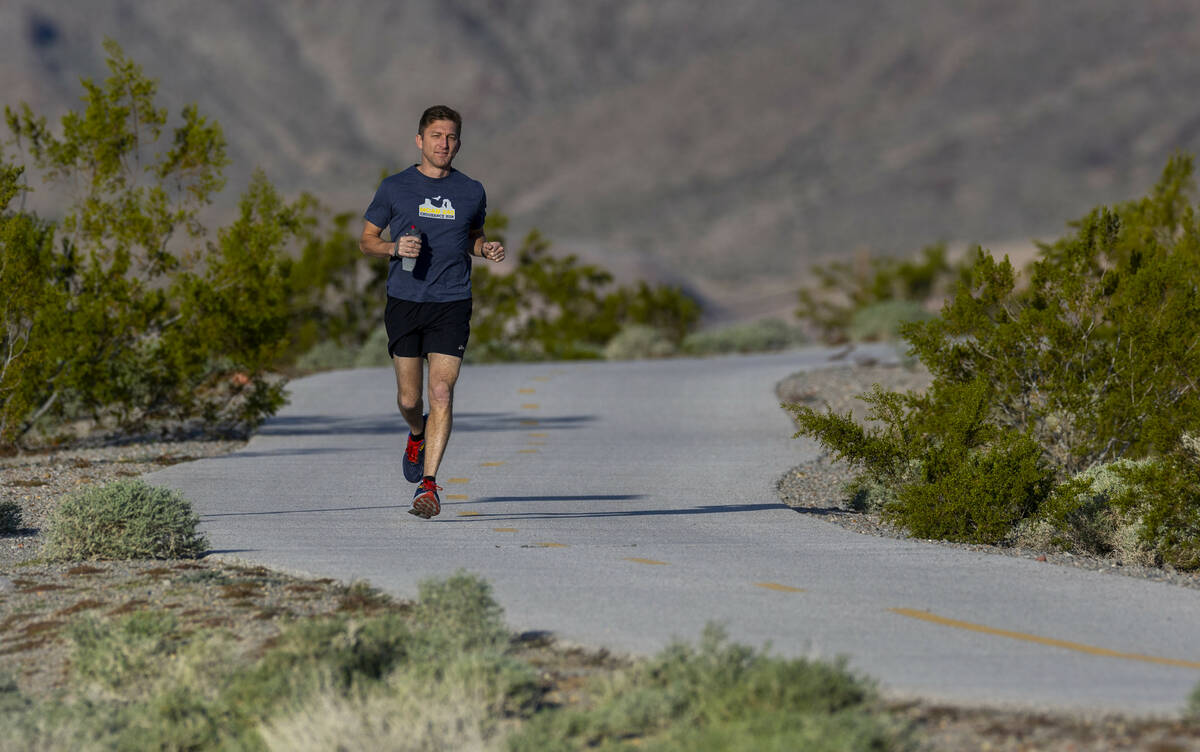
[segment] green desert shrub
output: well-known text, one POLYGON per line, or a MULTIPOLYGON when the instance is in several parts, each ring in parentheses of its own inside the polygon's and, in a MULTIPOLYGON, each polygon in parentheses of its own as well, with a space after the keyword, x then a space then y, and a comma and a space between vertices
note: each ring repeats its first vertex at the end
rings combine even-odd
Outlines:
POLYGON ((1053 471, 1043 459, 1041 449, 1028 435, 989 423, 987 405, 989 386, 980 381, 964 385, 935 383, 926 395, 884 392, 878 385, 862 398, 869 406, 867 417, 871 427, 860 425, 848 414, 822 413, 804 405, 789 405, 800 428, 796 435, 811 434, 861 472, 856 488, 874 495, 884 517, 918 536, 981 543, 996 543, 1006 538, 1014 524, 1037 511, 1053 487, 1053 471))
POLYGON ((0 503, 0 534, 10 534, 19 531, 22 527, 23 521, 20 506, 14 501, 5 501, 0 503))
POLYGON ((156 558, 164 559, 197 557, 206 550, 207 540, 197 529, 199 518, 183 495, 176 491, 150 485, 139 479, 127 479, 74 492, 64 499, 50 516, 44 555, 51 560, 114 560, 156 558))
POLYGON ((668 357, 676 353, 676 346, 665 333, 653 327, 642 324, 632 324, 624 327, 605 345, 604 352, 605 358, 609 360, 627 360, 668 357))
POLYGON ((1171 159, 1150 196, 1109 209, 1097 209, 1078 222, 1073 233, 1042 249, 1023 282, 1007 259, 998 261, 979 248, 938 318, 901 327, 913 353, 934 377, 927 395, 874 392, 867 396, 885 427, 866 431, 847 416, 819 415, 806 406, 792 406, 804 435, 812 435, 860 468, 873 481, 894 487, 898 501, 884 510, 915 533, 994 542, 1021 535, 1077 539, 1078 545, 1095 549, 1129 537, 1137 519, 1144 541, 1160 560, 1181 567, 1200 567, 1193 550, 1200 483, 1179 449, 1183 436, 1194 434, 1200 420, 1200 394, 1193 377, 1200 365, 1200 221, 1187 201, 1192 189, 1192 159, 1181 156, 1171 159), (1096 465, 1148 458, 1157 460, 1126 475, 1137 490, 1112 498, 1121 521, 1109 544, 1099 543, 1097 525, 1112 526, 1100 513, 1107 504, 1071 485, 1051 497, 1053 487, 1096 465), (938 509, 953 510, 970 523, 936 522, 938 509), (915 460, 923 470, 917 479, 903 472, 915 460))
POLYGON ((994 544, 1005 540, 1018 522, 1036 512, 1052 486, 1052 476, 1042 459, 1040 447, 1025 435, 1009 433, 972 452, 949 443, 936 448, 926 456, 924 477, 899 489, 896 503, 884 507, 884 517, 904 527, 917 537, 994 544))
POLYGON ((197 423, 214 431, 246 431, 283 404, 283 385, 267 372, 284 349, 289 326, 287 266, 280 253, 302 228, 305 204, 285 204, 262 174, 257 172, 240 201, 236 218, 211 240, 200 216, 224 185, 222 170, 228 163, 222 129, 192 106, 183 108, 178 125, 168 133, 166 111, 156 105, 156 84, 109 39, 105 44, 110 75, 101 83, 83 79, 83 107, 67 112, 53 128, 27 105, 4 111, 21 166, 0 157, 0 275, 5 299, 0 315, 0 443, 19 444, 34 430, 86 416, 104 428, 128 432, 197 423), (63 218, 51 224, 11 204, 20 187, 15 178, 46 187, 63 218))
POLYGON ((696 332, 685 337, 682 343, 683 352, 695 355, 708 355, 775 351, 806 343, 806 338, 801 330, 775 318, 766 319, 696 332))
POLYGON ((1043 247, 1026 283, 1021 286, 1011 265, 979 250, 967 278, 936 320, 907 326, 906 336, 916 354, 937 380, 959 382, 981 379, 992 385, 991 412, 995 422, 1031 432, 1069 477, 1089 467, 1121 458, 1136 459, 1172 451, 1183 433, 1200 424, 1200 395, 1193 378, 1200 364, 1200 232, 1200 223, 1188 200, 1193 189, 1191 157, 1173 157, 1150 196, 1109 209, 1100 207, 1075 224, 1075 233, 1043 247))
POLYGON ((846 330, 849 339, 856 342, 873 341, 893 341, 899 339, 901 327, 908 322, 931 320, 935 316, 927 310, 919 302, 904 300, 886 300, 869 304, 855 311, 852 316, 846 330))
MULTIPOLYGON (((289 308, 293 316, 293 325, 289 332, 290 347, 287 352, 306 354, 320 343, 333 341, 351 349, 363 342, 379 322, 382 315, 382 293, 388 269, 387 262, 366 257, 358 247, 361 217, 355 212, 332 213, 309 197, 307 215, 298 233, 302 248, 299 258, 287 265, 289 308)), ((295 363, 298 370, 323 370, 319 368, 306 369, 295 363)), ((338 364, 329 368, 349 367, 338 364)))
POLYGON ((812 272, 816 282, 800 289, 796 316, 813 329, 821 340, 830 343, 841 343, 851 337, 851 327, 860 312, 881 303, 908 302, 923 310, 924 305, 938 302, 951 293, 955 282, 963 273, 962 266, 949 262, 944 244, 925 247, 916 259, 905 260, 876 256, 862 256, 850 261, 835 261, 826 265, 813 267, 812 272))
MULTIPOLYGON (((493 272, 484 264, 476 264, 471 275, 475 305, 467 357, 476 362, 493 361, 602 358, 605 345, 626 325, 643 324, 664 332, 676 346, 700 318, 700 305, 679 288, 665 285, 651 286, 643 282, 632 288, 613 285, 613 275, 599 266, 583 263, 574 255, 556 256, 549 252, 551 243, 535 229, 528 234, 515 254, 515 264, 504 274, 493 272)), ((489 237, 498 238, 507 220, 501 214, 484 228, 489 237)))

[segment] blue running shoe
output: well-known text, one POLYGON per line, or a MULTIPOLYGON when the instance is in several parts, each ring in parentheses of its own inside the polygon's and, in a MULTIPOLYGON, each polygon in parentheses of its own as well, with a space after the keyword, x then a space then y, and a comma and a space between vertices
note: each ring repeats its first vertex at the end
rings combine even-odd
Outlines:
POLYGON ((422 480, 415 491, 411 509, 409 513, 429 520, 440 513, 440 499, 437 492, 442 489, 431 479, 427 478, 422 480))
MULTIPOLYGON (((415 483, 421 480, 423 473, 425 439, 415 440, 410 431, 403 457, 402 466, 404 475, 407 481, 415 483)), ((429 416, 425 416, 426 421, 429 416)))

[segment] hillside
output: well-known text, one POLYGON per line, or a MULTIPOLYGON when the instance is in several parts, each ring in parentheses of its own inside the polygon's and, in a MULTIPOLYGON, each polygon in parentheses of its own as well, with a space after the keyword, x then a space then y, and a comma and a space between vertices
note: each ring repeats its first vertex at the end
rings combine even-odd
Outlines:
POLYGON ((7 105, 26 100, 42 113, 59 113, 78 97, 80 76, 103 76, 101 41, 110 35, 159 82, 172 113, 191 100, 223 124, 234 160, 226 202, 231 203, 256 164, 287 192, 312 191, 334 208, 359 211, 370 198, 382 169, 409 163, 417 115, 430 102, 456 105, 466 118, 460 168, 486 182, 491 206, 513 218, 512 244, 523 229, 537 225, 565 252, 570 250, 631 275, 677 280, 704 294, 717 316, 737 317, 790 308, 793 292, 812 261, 860 251, 907 253, 936 240, 1013 248, 1056 233, 1089 207, 1142 194, 1173 151, 1200 149, 1200 60, 1190 53, 1200 35, 1200 7, 1168 2, 961 2, 922 0, 900 4, 768 0, 557 3, 546 0, 267 2, 88 2, 11 0, 0 7, 0 82, 7 105))

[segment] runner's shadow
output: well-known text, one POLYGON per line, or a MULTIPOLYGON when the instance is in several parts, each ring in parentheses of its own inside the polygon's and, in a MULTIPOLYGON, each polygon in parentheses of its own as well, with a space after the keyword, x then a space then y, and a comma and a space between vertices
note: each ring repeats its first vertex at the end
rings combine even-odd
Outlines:
POLYGON ((269 436, 345 435, 350 434, 362 434, 375 435, 400 433, 403 422, 398 415, 390 414, 376 417, 342 417, 326 415, 293 415, 271 418, 256 431, 256 435, 269 436))
POLYGON ((407 509, 408 505, 390 504, 384 505, 358 506, 284 510, 236 512, 221 512, 201 514, 200 519, 211 519, 227 517, 267 516, 277 515, 329 513, 355 511, 364 511, 384 509, 407 509))
POLYGON ((533 416, 527 413, 499 412, 454 412, 454 431, 479 432, 493 431, 497 432, 518 431, 528 431, 534 423, 539 430, 575 429, 597 420, 596 415, 533 416))
MULTIPOLYGON (((493 521, 588 519, 633 517, 672 516, 742 513, 786 509, 782 503, 761 504, 719 504, 670 509, 608 510, 557 512, 536 511, 528 512, 475 513, 456 521, 466 522, 484 520, 493 521)), ((584 496, 562 497, 495 497, 480 499, 474 503, 497 501, 545 502, 560 501, 607 501, 645 498, 640 496, 584 496)))
MULTIPOLYGON (((407 428, 399 413, 385 413, 378 416, 347 417, 328 415, 289 415, 272 418, 256 431, 256 435, 267 436, 360 435, 405 435, 407 428)), ((528 430, 535 425, 540 430, 555 430, 579 428, 596 420, 595 415, 532 416, 524 413, 508 412, 468 412, 454 414, 454 432, 499 432, 528 430)))

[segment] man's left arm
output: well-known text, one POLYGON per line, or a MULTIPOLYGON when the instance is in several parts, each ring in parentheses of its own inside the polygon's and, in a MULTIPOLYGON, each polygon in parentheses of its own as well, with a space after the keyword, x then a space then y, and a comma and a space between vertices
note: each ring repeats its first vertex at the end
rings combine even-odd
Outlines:
POLYGON ((503 261, 505 257, 505 250, 503 245, 496 241, 488 241, 481 226, 470 231, 468 238, 471 245, 471 254, 490 261, 497 262, 503 261))

